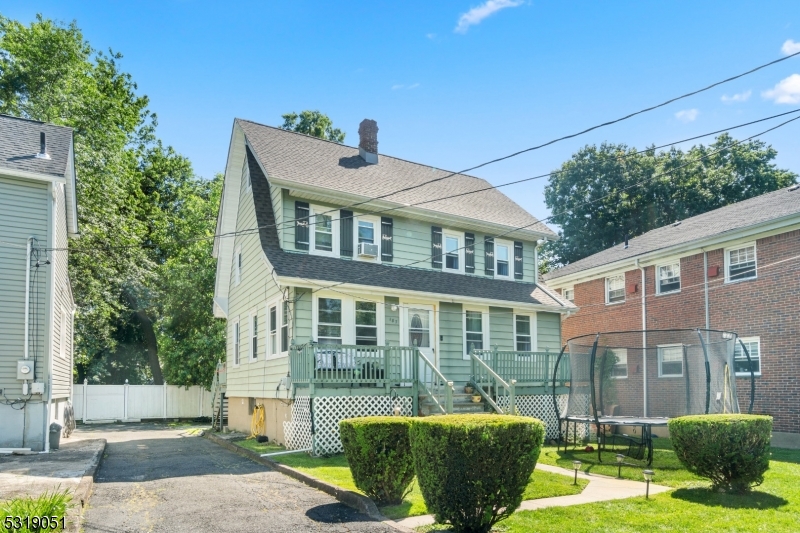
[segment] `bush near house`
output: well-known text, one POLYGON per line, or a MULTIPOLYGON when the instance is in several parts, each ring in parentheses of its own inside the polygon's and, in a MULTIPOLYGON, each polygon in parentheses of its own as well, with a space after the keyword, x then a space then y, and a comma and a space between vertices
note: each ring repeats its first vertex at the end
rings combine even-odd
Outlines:
POLYGON ((414 471, 409 439, 410 420, 403 417, 383 416, 348 419, 340 421, 340 435, 346 457, 356 486, 380 505, 399 504, 409 489, 414 477, 414 471))
POLYGON ((671 438, 677 457, 689 471, 711 480, 713 489, 728 492, 747 492, 763 482, 764 474, 769 467, 770 443, 772 428, 772 417, 761 415, 734 415, 719 414, 687 416, 673 419, 668 422, 671 438))
POLYGON ((476 414, 439 416, 413 420, 409 434, 418 483, 428 509, 433 512, 438 523, 450 523, 456 532, 471 533, 486 533, 498 522, 510 516, 521 503, 524 492, 539 456, 545 433, 545 426, 541 421, 526 417, 476 414))

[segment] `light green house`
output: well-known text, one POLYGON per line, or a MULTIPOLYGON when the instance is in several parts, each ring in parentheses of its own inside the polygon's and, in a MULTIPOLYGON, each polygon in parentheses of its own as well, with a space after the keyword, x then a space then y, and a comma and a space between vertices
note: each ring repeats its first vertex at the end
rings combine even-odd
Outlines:
POLYGON ((28 448, 36 451, 49 450, 48 425, 55 421, 64 422, 64 411, 72 395, 72 326, 75 307, 67 271, 67 237, 78 235, 72 129, 0 115, 0 448, 28 448))
POLYGON ((248 431, 255 406, 264 405, 267 436, 292 448, 312 448, 319 453, 339 450, 338 420, 346 417, 398 413, 421 415, 476 410, 518 411, 554 421, 552 370, 559 352, 561 315, 576 309, 537 280, 537 245, 556 234, 510 199, 481 179, 377 154, 377 125, 368 119, 361 123, 358 149, 238 119, 233 127, 214 251, 218 263, 213 312, 227 321, 226 391, 229 427, 248 431), (464 390, 468 384, 478 389, 477 403, 464 390))

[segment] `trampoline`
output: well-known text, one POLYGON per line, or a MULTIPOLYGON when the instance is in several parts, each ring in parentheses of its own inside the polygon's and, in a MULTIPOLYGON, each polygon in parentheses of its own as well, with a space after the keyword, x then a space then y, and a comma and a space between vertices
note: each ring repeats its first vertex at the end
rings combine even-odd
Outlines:
POLYGON ((747 347, 734 332, 699 329, 671 329, 598 333, 571 338, 567 341, 557 359, 553 375, 553 403, 558 416, 559 446, 589 442, 594 432, 597 442, 598 459, 602 461, 602 451, 609 448, 652 465, 653 453, 653 427, 666 426, 670 418, 695 414, 740 413, 737 379, 749 381, 749 401, 747 412, 752 412, 755 393, 755 378, 747 347), (566 402, 556 392, 558 371, 561 364, 569 366, 570 372, 566 402))

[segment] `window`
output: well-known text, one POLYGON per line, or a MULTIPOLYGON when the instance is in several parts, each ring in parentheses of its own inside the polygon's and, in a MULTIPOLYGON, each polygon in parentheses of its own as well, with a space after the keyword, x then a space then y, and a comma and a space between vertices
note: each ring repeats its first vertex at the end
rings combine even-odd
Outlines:
POLYGON ((531 321, 531 317, 526 315, 515 315, 515 336, 516 350, 526 352, 533 351, 531 321))
POLYGON ((355 306, 355 333, 356 345, 376 346, 378 342, 377 309, 377 304, 373 302, 356 301, 355 306))
POLYGON ((737 281, 756 278, 757 270, 756 251, 755 244, 752 244, 738 248, 726 250, 725 258, 726 260, 726 281, 737 281))
POLYGON ((617 379, 628 378, 627 353, 627 349, 623 348, 617 348, 615 349, 608 349, 607 353, 607 357, 614 357, 615 362, 611 370, 611 377, 617 379))
POLYGON ((258 316, 256 311, 251 316, 250 326, 251 325, 250 331, 251 339, 251 350, 250 357, 252 361, 256 361, 258 357, 258 316))
POLYGON ((233 361, 235 366, 238 366, 240 363, 240 334, 239 323, 237 320, 233 325, 233 361))
POLYGON ((482 350, 484 346, 483 323, 483 316, 481 311, 465 311, 465 320, 466 350, 468 355, 473 350, 482 350))
POLYGON ((315 215, 314 232, 314 241, 316 250, 333 252, 333 229, 332 216, 324 214, 315 215))
POLYGON ((664 346, 658 347, 659 377, 679 377, 683 376, 683 345, 674 345, 672 346, 664 346))
POLYGON ((342 300, 331 298, 318 298, 318 310, 317 341, 321 344, 342 344, 342 300))
POLYGON ((360 220, 358 222, 358 243, 364 243, 375 244, 375 234, 374 223, 370 221, 360 220))
POLYGON ((234 260, 234 284, 239 285, 241 281, 242 261, 242 256, 241 249, 237 248, 235 253, 234 260))
POLYGON ((459 262, 460 250, 459 240, 457 237, 446 235, 445 238, 445 269, 460 271, 460 260, 459 262))
POLYGON ((625 279, 624 275, 615 276, 606 278, 606 303, 616 303, 625 301, 625 279))
POLYGON ((734 367, 736 375, 750 376, 751 364, 754 375, 760 375, 760 337, 740 338, 745 347, 751 359, 749 363, 747 356, 742 348, 741 344, 737 341, 734 348, 734 367))
POLYGON ((669 264, 660 266, 657 267, 658 285, 658 293, 663 294, 680 291, 681 286, 680 261, 669 264))
POLYGON ((282 307, 281 334, 281 353, 287 353, 289 349, 289 317, 290 313, 288 301, 283 301, 281 305, 282 307))
POLYGON ((494 246, 495 264, 495 273, 496 277, 509 277, 510 273, 510 269, 509 262, 511 245, 508 243, 500 241, 496 241, 494 246))
POLYGON ((278 327, 278 321, 277 306, 273 305, 268 308, 269 331, 268 352, 269 356, 277 356, 278 350, 278 337, 277 333, 278 327))
POLYGON ((574 303, 574 288, 565 289, 567 288, 563 289, 562 294, 563 298, 569 301, 574 303))

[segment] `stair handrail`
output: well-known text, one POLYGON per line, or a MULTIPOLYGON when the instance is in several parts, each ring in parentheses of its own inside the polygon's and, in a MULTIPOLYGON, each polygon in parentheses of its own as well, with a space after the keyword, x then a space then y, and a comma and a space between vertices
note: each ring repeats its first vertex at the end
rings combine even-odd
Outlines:
POLYGON ((417 353, 420 361, 422 361, 416 379, 419 385, 428 395, 432 400, 437 408, 444 414, 453 414, 453 400, 454 386, 453 381, 448 381, 438 368, 417 348, 417 353), (421 378, 422 371, 426 368, 431 370, 431 382, 427 384, 426 380, 421 378), (440 389, 444 389, 444 405, 443 407, 436 396, 441 394, 440 389))
MULTIPOLYGON (((498 374, 484 361, 473 352, 470 355, 472 367, 472 374, 470 382, 487 403, 497 412, 501 414, 515 414, 516 410, 516 391, 515 391, 517 380, 513 379, 507 382, 498 374), (484 382, 483 377, 486 377, 486 385, 490 381, 494 381, 495 391, 502 387, 509 398, 509 404, 507 412, 497 404, 488 391, 484 390, 484 382)), ((496 353, 496 346, 494 350, 496 353)))
POLYGON ((225 373, 225 383, 227 378, 226 371, 226 364, 219 360, 217 364, 212 382, 212 395, 211 399, 212 415, 212 428, 216 427, 218 421, 221 431, 222 427, 223 410, 222 391, 222 379, 220 379, 221 374, 225 373), (216 404, 219 397, 219 410, 218 412, 216 404))

